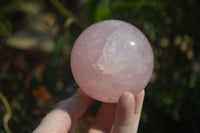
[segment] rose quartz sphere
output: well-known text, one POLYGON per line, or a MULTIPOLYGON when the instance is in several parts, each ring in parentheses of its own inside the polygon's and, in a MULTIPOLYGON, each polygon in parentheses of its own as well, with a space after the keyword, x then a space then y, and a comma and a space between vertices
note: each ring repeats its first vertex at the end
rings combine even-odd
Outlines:
POLYGON ((148 83, 151 77, 153 69, 154 63, 154 59, 152 49, 149 42, 143 33, 139 29, 132 25, 128 23, 118 20, 106 20, 94 24, 90 26, 82 32, 75 42, 71 55, 71 66, 73 75, 75 79, 81 90, 91 97, 97 100, 104 102, 112 103, 116 103, 121 95, 125 92, 130 92, 136 95, 143 90, 148 83))

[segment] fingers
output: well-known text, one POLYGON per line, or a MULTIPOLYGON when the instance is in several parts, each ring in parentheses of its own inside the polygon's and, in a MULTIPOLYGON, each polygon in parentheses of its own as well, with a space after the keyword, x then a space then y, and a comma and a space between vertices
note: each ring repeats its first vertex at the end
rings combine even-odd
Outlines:
POLYGON ((139 93, 139 94, 135 96, 135 101, 136 105, 134 115, 133 124, 132 129, 132 133, 137 133, 139 123, 142 109, 144 97, 145 96, 145 92, 143 89, 143 91, 139 93))
MULTIPOLYGON (((85 111, 93 100, 81 91, 78 91, 77 93, 68 99, 62 101, 58 103, 52 111, 48 114, 46 116, 38 127, 34 132, 35 133, 53 133, 57 132, 60 133, 64 133, 68 132, 71 126, 74 127, 76 127, 76 123, 72 123, 77 120, 85 111)), ((75 129, 71 129, 72 132, 75 129)))
POLYGON ((87 133, 105 133, 110 132, 110 130, 112 126, 114 119, 116 107, 116 104, 114 104, 104 103, 100 108, 94 121, 94 122, 89 130, 89 132, 87 133))
MULTIPOLYGON (((131 93, 127 92, 125 93, 121 96, 117 105, 117 111, 116 108, 116 104, 108 104, 104 103, 101 107, 95 119, 94 123, 89 131, 89 133, 99 133, 110 132, 113 123, 112 133, 136 133, 137 131, 138 126, 144 98, 144 91, 143 91, 134 97, 131 93), (115 121, 114 119, 113 121, 114 117, 115 115, 115 121), (116 109, 116 114, 115 112, 116 109)), ((75 133, 76 126, 79 118, 85 111, 93 100, 93 99, 89 97, 85 94, 80 91, 70 98, 66 100, 64 100, 57 104, 55 108, 43 119, 41 123, 38 127, 34 132, 35 133, 51 133, 56 132, 63 133, 67 132, 71 133, 75 133)))
POLYGON ((129 92, 127 92, 123 94, 119 99, 119 101, 117 107, 115 119, 113 125, 112 133, 131 133, 131 128, 132 126, 135 109, 135 99, 133 95, 129 92))

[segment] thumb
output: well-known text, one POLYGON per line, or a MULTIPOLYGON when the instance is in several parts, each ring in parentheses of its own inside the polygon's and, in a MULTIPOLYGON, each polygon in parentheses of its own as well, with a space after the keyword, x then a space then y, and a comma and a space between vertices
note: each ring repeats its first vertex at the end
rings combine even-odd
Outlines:
POLYGON ((93 100, 93 99, 88 96, 84 93, 81 91, 79 89, 77 93, 76 93, 71 97, 58 103, 50 113, 45 116, 45 117, 40 124, 34 131, 33 133, 52 133, 54 132, 65 133, 69 130, 73 123, 75 121, 80 117, 81 117, 93 100))

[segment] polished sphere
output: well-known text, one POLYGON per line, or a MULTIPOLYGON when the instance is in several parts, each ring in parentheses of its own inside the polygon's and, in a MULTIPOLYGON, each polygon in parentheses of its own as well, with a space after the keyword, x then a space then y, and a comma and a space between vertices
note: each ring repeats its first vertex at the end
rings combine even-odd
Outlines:
POLYGON ((121 94, 128 91, 136 95, 145 88, 149 81, 151 77, 153 69, 154 63, 154 59, 152 49, 149 42, 143 33, 138 29, 134 26, 130 24, 123 21, 117 20, 106 20, 94 24, 90 26, 80 34, 76 41, 72 50, 71 57, 71 66, 73 75, 76 81, 79 86, 86 94, 95 99, 104 102, 113 103, 117 102, 121 94))

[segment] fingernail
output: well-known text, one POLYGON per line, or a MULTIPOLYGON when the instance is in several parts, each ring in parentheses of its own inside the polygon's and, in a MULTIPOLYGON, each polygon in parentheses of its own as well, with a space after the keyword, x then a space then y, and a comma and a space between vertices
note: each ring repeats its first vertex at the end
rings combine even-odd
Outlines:
POLYGON ((120 101, 122 101, 122 103, 127 104, 131 104, 129 105, 134 104, 135 104, 135 100, 133 94, 129 92, 126 92, 122 94, 120 98, 120 101))

